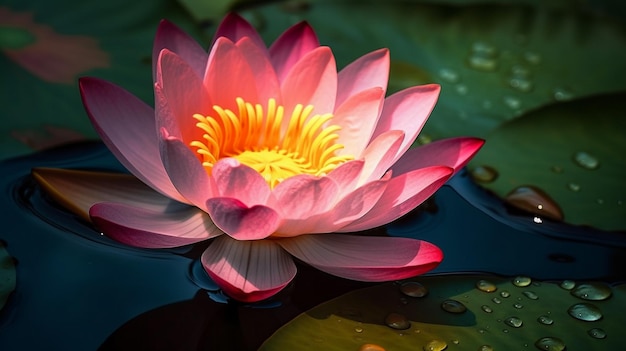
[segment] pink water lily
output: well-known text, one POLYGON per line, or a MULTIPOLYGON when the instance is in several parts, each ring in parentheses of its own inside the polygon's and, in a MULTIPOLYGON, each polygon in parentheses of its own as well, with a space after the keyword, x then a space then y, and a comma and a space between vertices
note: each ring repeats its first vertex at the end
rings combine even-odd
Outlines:
POLYGON ((389 53, 385 48, 364 55, 338 72, 331 49, 320 45, 311 27, 304 22, 289 28, 268 49, 256 31, 242 18, 232 13, 220 24, 208 55, 192 38, 165 20, 157 30, 153 54, 155 105, 154 109, 121 88, 97 78, 84 78, 79 81, 84 104, 95 128, 114 155, 133 175, 46 169, 35 170, 35 176, 57 199, 93 223, 103 234, 128 245, 146 248, 168 248, 213 239, 200 259, 207 273, 230 297, 247 302, 268 298, 282 289, 293 279, 297 269, 291 256, 335 276, 364 281, 385 281, 411 277, 435 268, 444 256, 434 244, 408 238, 364 236, 354 232, 377 227, 399 218, 427 199, 476 153, 484 141, 473 138, 451 138, 410 149, 437 100, 440 89, 436 84, 408 88, 385 98, 389 67, 389 53))

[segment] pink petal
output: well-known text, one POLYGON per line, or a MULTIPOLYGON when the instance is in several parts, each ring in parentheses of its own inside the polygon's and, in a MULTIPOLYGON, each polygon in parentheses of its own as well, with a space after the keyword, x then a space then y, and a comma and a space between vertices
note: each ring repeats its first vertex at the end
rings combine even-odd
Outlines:
POLYGON ((249 38, 254 44, 256 46, 260 48, 266 48, 265 43, 253 26, 242 17, 240 15, 231 12, 225 16, 217 29, 212 42, 214 46, 216 41, 221 37, 227 38, 232 42, 237 42, 243 38, 249 38))
POLYGON ((392 95, 386 99, 381 116, 376 129, 372 136, 372 140, 381 134, 389 130, 401 130, 405 132, 405 138, 396 156, 394 161, 398 159, 410 146, 416 138, 429 116, 436 103, 440 90, 440 86, 435 84, 430 84, 408 88, 392 95))
POLYGON ((374 207, 385 192, 389 179, 389 174, 379 180, 368 183, 358 188, 349 194, 336 204, 329 214, 329 221, 333 225, 324 232, 333 232, 362 217, 374 207))
POLYGON ((206 213, 194 207, 187 206, 173 210, 166 208, 158 211, 115 203, 97 203, 89 211, 93 224, 107 236, 122 243, 132 246, 146 248, 166 248, 182 246, 205 240, 223 234, 211 221, 206 213))
POLYGON ((358 183, 360 185, 373 180, 381 178, 388 170, 391 165, 396 154, 404 138, 404 132, 397 130, 391 130, 380 135, 371 142, 361 156, 365 161, 358 183))
POLYGON ((389 53, 389 49, 381 49, 367 54, 354 61, 340 71, 338 75, 337 106, 341 104, 351 96, 364 90, 374 87, 379 87, 386 91, 388 81, 390 65, 389 53))
POLYGON ((357 157, 361 154, 368 144, 375 129, 383 106, 384 98, 384 90, 378 86, 361 92, 354 95, 349 98, 335 110, 331 123, 342 127, 337 133, 339 137, 336 143, 343 144, 344 148, 338 152, 342 155, 352 155, 357 157))
POLYGON ((285 110, 285 116, 290 117, 295 105, 300 104, 306 106, 310 104, 314 106, 313 115, 317 114, 332 113, 334 109, 337 85, 337 77, 335 60, 331 51, 328 47, 319 47, 305 55, 302 59, 295 64, 282 83, 283 103, 285 110))
POLYGON ((239 97, 252 104, 259 103, 266 103, 266 101, 258 101, 255 77, 246 57, 242 54, 240 49, 231 41, 225 37, 220 37, 216 41, 210 53, 207 69, 204 79, 205 90, 210 94, 211 103, 232 111, 238 111, 236 102, 236 98, 239 97))
POLYGON ((111 83, 95 78, 81 78, 79 82, 83 102, 94 127, 99 134, 103 141, 120 162, 134 175, 152 188, 169 197, 182 202, 186 201, 173 186, 161 162, 155 124, 154 111, 146 104, 125 90, 111 83))
POLYGON ((266 49, 258 47, 250 38, 246 37, 236 42, 236 46, 238 47, 250 66, 255 77, 256 86, 259 103, 265 105, 270 98, 274 98, 278 104, 282 104, 282 100, 280 86, 276 73, 271 63, 266 49))
POLYGON ((392 178, 388 183, 386 190, 375 205, 367 214, 342 228, 338 231, 345 232, 358 231, 377 227, 388 223, 402 216, 415 208, 428 198, 446 182, 452 174, 453 170, 451 168, 443 166, 433 166, 412 171, 392 178))
POLYGON ((208 57, 207 53, 192 37, 170 22, 166 20, 162 20, 158 27, 154 42, 152 57, 153 78, 156 77, 158 58, 162 49, 168 49, 181 57, 199 76, 203 75, 206 69, 206 64, 208 57))
POLYGON ((316 268, 333 275, 349 279, 364 281, 388 281, 409 278, 426 272, 435 268, 443 260, 443 254, 439 248, 428 242, 405 238, 328 234, 326 235, 305 235, 287 239, 277 240, 277 243, 294 256, 316 268))
POLYGON ((204 88, 201 76, 179 56, 165 48, 158 57, 157 72, 155 91, 157 128, 165 128, 173 135, 187 142, 201 139, 202 131, 195 126, 197 121, 192 116, 197 113, 205 115, 213 112, 207 93, 204 88))
POLYGON ((171 138, 163 128, 162 132, 161 153, 163 163, 176 189, 191 203, 207 212, 206 201, 212 197, 217 196, 217 189, 214 181, 207 173, 205 169, 197 158, 192 150, 180 140, 172 137, 171 138))
POLYGON ((217 162, 212 169, 212 174, 220 196, 234 198, 249 206, 266 203, 271 193, 270 187, 262 176, 256 171, 233 158, 226 158, 217 162))
POLYGON ((271 46, 269 50, 272 63, 276 70, 279 81, 283 82, 294 65, 309 52, 320 46, 318 39, 313 29, 305 22, 301 22, 291 27, 282 34, 271 46))
POLYGON ((273 296, 285 287, 295 277, 296 267, 291 258, 280 246, 269 240, 255 241, 237 241, 224 236, 215 239, 202 255, 201 261, 208 274, 222 289, 228 295, 237 300, 244 302, 256 302, 273 296))
POLYGON ((343 198, 345 194, 349 193, 356 188, 358 180, 364 166, 365 162, 362 160, 353 160, 342 164, 329 173, 327 176, 332 179, 337 183, 339 191, 338 198, 343 198))
POLYGON ((273 194, 276 200, 272 207, 277 209, 283 218, 296 219, 305 218, 326 211, 333 203, 337 195, 338 189, 337 185, 331 178, 325 177, 317 177, 306 175, 302 175, 289 178, 282 182, 273 190, 273 194))
POLYGON ((233 198, 220 197, 218 198, 212 198, 207 201, 207 207, 211 218, 217 227, 233 238, 239 240, 258 240, 266 238, 272 235, 280 225, 281 219, 276 211, 264 205, 256 205, 249 207, 237 199, 233 198))
POLYGON ((168 206, 173 206, 176 202, 164 196, 147 186, 134 176, 128 174, 46 168, 35 168, 32 172, 33 176, 37 181, 55 201, 74 213, 89 221, 89 208, 99 202, 117 202, 156 211, 168 206))
POLYGON ((392 167, 393 171, 397 175, 411 171, 415 169, 438 165, 442 165, 450 167, 456 172, 465 166, 470 159, 477 153, 484 143, 484 140, 470 137, 459 137, 440 140, 414 148, 409 149, 392 167))

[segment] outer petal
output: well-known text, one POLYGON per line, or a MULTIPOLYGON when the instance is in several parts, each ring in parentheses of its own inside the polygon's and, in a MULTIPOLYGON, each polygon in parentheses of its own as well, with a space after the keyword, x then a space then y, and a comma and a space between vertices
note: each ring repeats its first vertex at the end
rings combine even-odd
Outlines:
POLYGON ((484 140, 470 137, 458 137, 440 140, 415 148, 409 149, 392 167, 394 174, 398 175, 420 168, 438 165, 444 165, 453 168, 455 172, 464 167, 467 163, 478 151, 484 143, 484 140))
POLYGON ((225 109, 229 109, 233 111, 237 111, 236 97, 241 97, 246 101, 252 103, 267 103, 258 101, 255 77, 246 57, 242 54, 239 48, 231 41, 225 37, 220 37, 216 41, 210 53, 207 69, 204 79, 204 83, 206 90, 210 95, 211 102, 225 109))
POLYGON ((347 155, 359 156, 369 143, 377 123, 382 110, 384 99, 384 90, 378 86, 361 92, 354 95, 349 98, 335 110, 331 123, 342 127, 337 133, 339 136, 337 143, 343 144, 344 148, 338 154, 347 155))
POLYGON ((351 96, 361 91, 375 87, 379 87, 386 91, 388 81, 390 66, 389 49, 381 49, 367 54, 354 61, 340 71, 338 75, 337 106, 341 104, 351 96))
POLYGON ((206 249, 201 258, 201 262, 209 275, 227 294, 235 299, 245 302, 255 302, 271 297, 284 288, 294 277, 296 273, 296 268, 290 256, 271 240, 252 241, 239 241, 233 240, 226 236, 218 238, 206 249))
POLYGON ((185 206, 162 195, 150 188, 133 176, 128 174, 45 168, 35 168, 32 172, 33 176, 46 191, 50 195, 64 207, 90 222, 89 208, 99 202, 117 202, 156 211, 166 207, 185 206))
POLYGON ((266 238, 273 234, 280 227, 281 219, 277 212, 271 208, 261 205, 257 205, 249 207, 237 199, 220 197, 207 200, 207 208, 211 218, 218 227, 231 237, 238 240, 258 240, 266 238))
POLYGON ((392 130, 381 134, 371 142, 361 156, 365 161, 358 183, 360 185, 373 180, 378 179, 387 172, 392 163, 395 156, 404 138, 404 132, 397 130, 392 130))
POLYGON ((95 78, 82 78, 79 80, 83 102, 94 127, 101 137, 103 141, 120 162, 134 175, 152 188, 169 197, 182 202, 186 201, 173 186, 160 160, 158 141, 153 110, 144 103, 125 90, 111 83, 95 78))
POLYGON ((317 36, 311 27, 305 22, 301 22, 291 27, 282 34, 271 46, 269 50, 272 63, 276 70, 278 78, 282 82, 296 63, 309 52, 320 46, 317 36))
POLYGON ((301 175, 288 178, 277 186, 273 191, 275 202, 272 207, 277 208, 283 218, 296 219, 306 218, 328 210, 334 202, 338 192, 337 184, 330 178, 326 177, 317 177, 306 175, 301 175))
POLYGON ((200 162, 189 148, 179 139, 170 137, 164 129, 162 131, 161 150, 160 150, 163 163, 174 185, 181 194, 191 203, 207 212, 206 202, 209 198, 218 196, 217 188, 213 179, 208 174, 200 162))
POLYGON ((252 25, 239 15, 231 12, 225 16, 217 29, 213 41, 213 45, 221 37, 227 37, 231 42, 236 42, 243 38, 250 38, 254 45, 260 48, 265 48, 266 47, 264 42, 252 25))
POLYGON ((161 50, 167 49, 179 55, 199 76, 203 75, 206 69, 206 64, 208 57, 207 53, 192 37, 170 22, 166 20, 162 20, 158 27, 153 46, 152 59, 153 77, 156 77, 156 67, 161 50))
POLYGON ((440 86, 435 84, 430 84, 408 88, 392 95, 386 99, 381 116, 376 129, 372 137, 372 140, 381 134, 389 130, 401 130, 405 132, 405 138, 394 160, 397 160, 410 146, 416 138, 426 121, 430 113, 434 107, 440 92, 440 86))
POLYGON ((390 180, 385 192, 380 198, 374 207, 365 215, 344 227, 338 231, 345 232, 358 231, 373 228, 390 222, 400 217, 415 208, 429 197, 447 181, 454 171, 451 168, 443 166, 432 166, 434 167, 423 168, 394 177, 390 180))
POLYGON ((172 135, 187 142, 202 139, 200 129, 195 126, 196 121, 192 116, 197 113, 205 115, 212 112, 211 104, 207 93, 204 88, 201 76, 177 54, 164 48, 158 58, 155 92, 157 125, 157 131, 164 126, 172 135))
POLYGON ((182 246, 205 240, 223 234, 211 221, 206 213, 194 207, 179 208, 175 210, 164 208, 158 211, 115 203, 98 203, 91 207, 90 214, 93 223, 106 235, 118 241, 128 245, 145 248, 165 248, 182 246))
POLYGON ((334 109, 337 85, 337 77, 335 60, 331 50, 327 47, 320 47, 305 55, 302 59, 295 64, 283 81, 281 87, 283 95, 283 103, 286 117, 290 117, 294 107, 297 103, 305 106, 310 104, 314 106, 313 114, 333 113, 334 109))
POLYGON ((422 274, 436 267, 443 260, 443 254, 439 248, 428 242, 405 238, 343 235, 328 234, 326 235, 305 235, 286 239, 278 240, 277 243, 294 256, 320 270, 344 278, 365 281, 386 281, 403 279, 422 274))

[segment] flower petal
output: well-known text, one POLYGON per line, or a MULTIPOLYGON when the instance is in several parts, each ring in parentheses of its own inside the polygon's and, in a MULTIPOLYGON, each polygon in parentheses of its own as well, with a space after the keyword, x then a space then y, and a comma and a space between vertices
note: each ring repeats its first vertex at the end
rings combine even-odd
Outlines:
POLYGON ((273 190, 273 194, 276 200, 273 208, 277 208, 283 218, 296 219, 305 218, 326 211, 333 203, 337 195, 338 189, 337 185, 331 178, 325 177, 317 177, 306 175, 300 175, 288 178, 282 182, 273 190))
POLYGON ((248 206, 266 203, 271 193, 270 187, 262 176, 256 171, 233 158, 226 158, 217 162, 212 169, 212 176, 215 181, 220 196, 225 197, 235 198, 248 206))
POLYGON ((154 115, 154 111, 146 104, 125 90, 113 84, 97 78, 81 78, 79 82, 83 102, 94 127, 108 148, 129 171, 143 182, 163 194, 178 201, 185 202, 184 198, 180 195, 171 182, 164 168, 159 156, 159 148, 154 115))
POLYGON ((269 59, 267 51, 264 47, 261 48, 256 46, 250 38, 246 37, 238 41, 235 44, 240 50, 243 55, 247 60, 249 65, 253 72, 255 79, 259 103, 264 104, 271 98, 274 98, 278 104, 282 104, 282 100, 280 86, 276 73, 269 59))
POLYGON ((324 235, 305 235, 292 238, 277 240, 277 243, 292 255, 318 269, 333 275, 349 279, 364 281, 388 281, 409 278, 426 272, 436 267, 443 259, 442 250, 430 243, 413 239, 396 237, 383 237, 348 235, 326 234, 324 235))
POLYGON ((161 50, 168 49, 181 57, 199 76, 203 75, 206 69, 206 64, 208 57, 207 52, 190 36, 172 23, 166 20, 162 20, 158 27, 154 42, 152 58, 153 77, 156 78, 157 64, 161 50))
POLYGON ((255 82, 255 77, 246 57, 242 54, 240 49, 231 41, 225 37, 220 37, 216 41, 211 50, 207 67, 207 71, 204 78, 204 83, 206 90, 210 95, 211 103, 232 111, 237 111, 236 98, 239 97, 252 104, 259 103, 267 103, 257 99, 257 90, 255 82))
POLYGON ((313 29, 305 22, 301 22, 287 29, 271 46, 269 50, 271 61, 276 71, 279 81, 283 81, 289 73, 293 66, 303 57, 311 51, 320 46, 318 39, 313 29))
POLYGON ((93 224, 107 236, 119 242, 132 246, 146 248, 166 248, 182 246, 205 240, 223 234, 213 223, 206 213, 194 207, 187 206, 183 208, 179 207, 175 210, 165 207, 158 211, 116 203, 96 203, 89 211, 93 224))
POLYGON ((327 176, 332 179, 337 183, 339 191, 338 198, 343 198, 345 193, 346 194, 356 188, 360 173, 361 173, 365 163, 365 161, 361 160, 353 160, 344 163, 339 166, 330 172, 327 176))
POLYGON ((342 69, 338 74, 337 106, 341 104, 351 96, 361 91, 375 87, 379 87, 386 91, 388 81, 390 65, 389 49, 379 49, 363 56, 354 61, 342 69))
POLYGON ((447 181, 454 171, 451 168, 443 166, 433 166, 412 171, 392 178, 389 182, 385 191, 373 208, 365 215, 344 227, 338 231, 345 232, 358 231, 377 227, 386 224, 402 216, 415 208, 429 197, 447 181))
POLYGON ((227 14, 218 27, 214 36, 213 45, 221 37, 227 38, 232 42, 237 42, 243 38, 249 38, 254 44, 256 46, 260 48, 266 48, 265 43, 253 26, 238 14, 232 12, 227 14))
POLYGON ((273 296, 285 287, 294 277, 296 273, 296 267, 291 258, 281 247, 269 240, 253 241, 235 241, 225 235, 214 240, 202 255, 201 261, 207 273, 222 289, 226 294, 237 300, 244 302, 256 302, 273 296))
POLYGON ((32 170, 32 175, 51 197, 68 210, 80 216, 86 221, 90 221, 89 208, 99 202, 117 202, 142 207, 148 210, 157 210, 170 206, 175 206, 176 202, 164 196, 150 188, 135 177, 129 174, 46 168, 36 168, 32 170))
POLYGON ((381 116, 376 129, 372 136, 372 140, 381 134, 389 130, 401 130, 405 132, 405 138, 394 160, 397 160, 410 146, 414 141, 425 123, 434 107, 440 92, 440 86, 435 84, 416 86, 405 89, 392 95, 386 99, 381 116))
POLYGON ((204 88, 202 79, 192 67, 174 52, 164 48, 158 58, 157 71, 155 90, 157 130, 164 127, 173 135, 188 143, 192 141, 201 139, 201 130, 196 127, 196 121, 192 116, 197 113, 205 115, 213 111, 207 93, 204 88))
POLYGON ((391 165, 396 154, 404 138, 404 132, 397 130, 392 130, 381 134, 371 142, 361 156, 365 161, 358 183, 360 185, 373 180, 378 179, 386 173, 391 165))
POLYGON ((359 92, 349 98, 335 110, 331 123, 342 127, 337 133, 339 137, 337 143, 341 144, 345 147, 340 150, 337 154, 359 156, 367 146, 375 129, 382 110, 384 99, 384 90, 379 86, 359 92))
POLYGON ((295 64, 283 81, 281 87, 283 98, 283 104, 285 108, 285 116, 289 118, 296 104, 309 105, 313 105, 314 109, 312 115, 319 114, 332 113, 334 109, 337 85, 337 74, 334 56, 328 47, 320 47, 311 51, 295 64))
POLYGON ((457 137, 440 140, 414 148, 409 149, 392 167, 394 174, 398 175, 419 168, 437 165, 444 165, 453 168, 456 172, 465 166, 484 144, 484 140, 471 137, 457 137))
POLYGON ((237 199, 233 198, 218 197, 207 200, 207 208, 213 222, 228 235, 238 240, 258 240, 266 238, 273 234, 280 225, 281 219, 277 212, 271 208, 263 205, 256 205, 249 207, 237 199))
POLYGON ((217 196, 218 192, 214 180, 207 173, 201 163, 196 157, 192 150, 179 139, 169 136, 166 130, 162 128, 161 154, 162 160, 171 180, 178 191, 191 203, 207 212, 206 202, 209 198, 217 196))

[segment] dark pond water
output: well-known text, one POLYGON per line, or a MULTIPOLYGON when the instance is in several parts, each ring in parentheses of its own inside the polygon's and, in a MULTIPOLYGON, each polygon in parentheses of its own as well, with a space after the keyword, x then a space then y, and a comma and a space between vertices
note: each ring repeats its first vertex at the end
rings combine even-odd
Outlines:
MULTIPOLYGON (((254 350, 277 329, 299 314, 318 304, 349 291, 370 285, 332 277, 301 264, 296 278, 290 286, 270 301, 249 305, 232 302, 217 291, 202 289, 198 286, 212 286, 195 263, 207 243, 171 250, 141 250, 118 244, 100 235, 88 225, 50 202, 30 177, 32 167, 49 167, 124 170, 102 144, 95 142, 73 145, 2 162, 1 205, 0 218, 3 224, 0 237, 17 263, 17 288, 0 314, 0 350, 254 350)), ((471 182, 464 172, 449 182, 422 208, 387 226, 388 235, 414 237, 430 241, 440 246, 446 255, 444 262, 432 273, 485 272, 507 276, 521 274, 544 280, 561 279, 598 279, 613 282, 626 280, 626 235, 564 225, 543 219, 538 222, 535 216, 513 211, 471 182)), ((378 234, 384 235, 386 229, 377 229, 378 234)))

